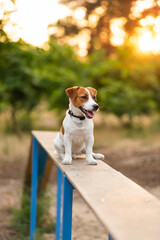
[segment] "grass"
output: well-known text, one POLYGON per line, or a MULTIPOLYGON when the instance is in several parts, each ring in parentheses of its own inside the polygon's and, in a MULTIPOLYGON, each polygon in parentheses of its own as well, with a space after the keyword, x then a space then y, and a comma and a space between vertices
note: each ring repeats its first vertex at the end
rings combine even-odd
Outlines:
POLYGON ((150 124, 148 126, 144 126, 142 122, 142 124, 136 124, 131 127, 114 127, 114 128, 107 125, 103 124, 97 126, 96 125, 94 130, 95 138, 95 148, 112 146, 117 142, 121 141, 125 139, 131 139, 134 141, 138 140, 146 142, 150 142, 158 140, 160 136, 160 115, 155 115, 157 116, 152 116, 152 120, 150 124))
MULTIPOLYGON (((0 178, 11 179, 18 179, 23 182, 28 156, 29 154, 29 147, 31 139, 30 134, 24 133, 20 135, 10 134, 5 134, 1 132, 0 135, 0 178)), ((10 223, 10 227, 16 231, 17 238, 13 237, 5 240, 13 240, 15 239, 28 240, 30 216, 30 193, 26 192, 23 196, 21 200, 20 199, 21 205, 18 207, 16 206, 9 209, 10 214, 12 219, 10 223)), ((38 200, 37 211, 37 223, 36 240, 44 240, 44 233, 54 232, 54 223, 50 216, 49 211, 51 202, 51 198, 47 192, 41 194, 38 200)))
MULTIPOLYGON (((10 226, 15 230, 16 230, 18 237, 22 240, 28 240, 29 238, 30 218, 30 192, 29 191, 25 192, 22 198, 21 208, 10 208, 11 213, 12 215, 12 219, 10 223, 10 226)), ((55 228, 54 222, 49 213, 50 206, 51 204, 51 196, 49 196, 46 192, 42 192, 38 199, 37 204, 37 227, 36 231, 35 240, 43 240, 44 238, 44 233, 50 233, 54 232, 55 228)))
POLYGON ((46 111, 47 107, 46 108, 46 104, 41 104, 41 105, 37 107, 34 111, 29 114, 25 111, 18 111, 16 115, 17 129, 15 129, 13 125, 12 127, 10 112, 5 112, 0 114, 0 131, 1 133, 10 134, 17 134, 20 136, 24 133, 30 133, 32 129, 43 130, 54 130, 58 127, 59 128, 61 122, 65 113, 65 112, 60 113, 62 114, 56 114, 55 111, 46 111))
POLYGON ((15 134, 5 134, 5 132, 0 132, 0 155, 1 161, 5 160, 9 162, 15 161, 16 159, 18 160, 23 159, 23 162, 25 162, 25 159, 28 157, 29 145, 31 137, 30 134, 23 133, 21 136, 19 136, 15 134))

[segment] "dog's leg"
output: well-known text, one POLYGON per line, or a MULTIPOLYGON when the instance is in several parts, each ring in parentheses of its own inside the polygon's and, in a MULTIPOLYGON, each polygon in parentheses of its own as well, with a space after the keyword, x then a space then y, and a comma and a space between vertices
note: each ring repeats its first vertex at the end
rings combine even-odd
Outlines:
POLYGON ((61 153, 56 150, 56 151, 53 152, 57 155, 58 155, 58 156, 62 161, 64 158, 64 153, 61 153))
POLYGON ((63 160, 64 156, 64 150, 65 150, 62 142, 59 135, 60 134, 59 132, 54 140, 54 146, 56 150, 56 152, 61 159, 63 160))
POLYGON ((65 134, 64 137, 64 141, 65 153, 64 158, 62 162, 62 164, 63 164, 67 165, 72 163, 72 142, 69 135, 67 134, 65 134))
POLYGON ((63 154, 65 153, 61 153, 59 154, 61 159, 63 160, 65 155, 63 154))
POLYGON ((97 163, 95 159, 94 159, 92 155, 92 151, 94 139, 93 135, 91 135, 89 136, 85 139, 86 157, 86 161, 88 162, 88 164, 92 165, 96 165, 97 163))
POLYGON ((93 153, 92 151, 92 155, 94 159, 99 160, 103 160, 104 159, 104 155, 99 153, 93 153))

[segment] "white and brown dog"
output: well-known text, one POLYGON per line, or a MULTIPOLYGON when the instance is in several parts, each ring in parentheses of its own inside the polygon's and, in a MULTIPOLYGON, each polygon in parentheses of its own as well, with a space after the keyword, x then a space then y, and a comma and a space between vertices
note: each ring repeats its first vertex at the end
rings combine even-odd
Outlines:
POLYGON ((76 86, 71 88, 66 89, 66 93, 69 97, 70 101, 69 106, 69 110, 67 110, 65 119, 64 120, 60 131, 53 142, 57 152, 63 161, 62 160, 62 164, 72 164, 72 158, 75 159, 77 154, 86 153, 86 160, 88 164, 95 165, 98 163, 95 159, 103 159, 104 155, 97 153, 93 153, 92 149, 94 144, 93 127, 93 123, 92 119, 94 115, 93 111, 98 111, 99 106, 96 102, 97 91, 93 88, 89 87, 85 88, 76 86))

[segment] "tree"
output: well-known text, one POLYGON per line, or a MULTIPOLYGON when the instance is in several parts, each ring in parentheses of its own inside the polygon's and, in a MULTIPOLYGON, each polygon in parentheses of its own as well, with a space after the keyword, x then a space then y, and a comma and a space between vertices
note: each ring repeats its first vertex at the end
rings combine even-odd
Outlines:
POLYGON ((156 111, 160 111, 160 78, 158 64, 160 60, 158 56, 147 57, 147 56, 140 57, 135 54, 133 54, 132 50, 124 48, 125 49, 118 49, 114 58, 106 57, 103 51, 99 51, 94 53, 89 56, 88 77, 92 82, 92 86, 98 89, 98 98, 100 102, 100 105, 104 111, 114 113, 120 117, 124 114, 128 114, 131 118, 135 115, 144 114, 150 114, 156 111))
POLYGON ((38 50, 33 48, 26 44, 22 42, 10 42, 8 38, 5 42, 0 42, 0 86, 1 110, 5 107, 10 109, 13 129, 17 127, 16 116, 17 111, 23 109, 26 111, 30 112, 38 103, 42 93, 41 90, 41 80, 40 76, 36 70, 36 61, 38 58, 39 54, 38 50))
POLYGON ((72 38, 80 34, 82 30, 87 30, 90 36, 87 38, 91 39, 87 42, 87 48, 90 54, 94 49, 99 49, 103 47, 108 54, 112 53, 115 49, 111 40, 112 33, 111 28, 111 23, 114 18, 124 18, 124 22, 123 27, 126 33, 126 43, 130 37, 130 36, 134 35, 136 27, 141 27, 139 21, 147 16, 152 16, 156 17, 159 16, 160 7, 157 1, 154 1, 152 5, 148 9, 147 7, 141 10, 135 8, 137 1, 131 0, 111 0, 103 1, 105 0, 91 1, 85 0, 81 1, 67 0, 61 0, 60 2, 68 6, 74 11, 79 8, 83 6, 85 13, 85 18, 78 20, 74 16, 68 16, 64 19, 58 21, 57 26, 61 31, 57 31, 53 36, 63 41, 65 36, 72 38), (136 12, 138 13, 133 13, 134 7, 136 12))
POLYGON ((85 73, 85 68, 86 64, 79 61, 78 58, 74 52, 69 46, 65 45, 60 45, 56 43, 56 42, 52 40, 49 45, 49 49, 43 52, 43 55, 41 55, 41 60, 43 64, 43 67, 39 69, 42 79, 43 89, 46 93, 45 97, 48 103, 50 109, 55 109, 60 111, 63 109, 67 109, 68 105, 68 99, 65 93, 65 89, 76 85, 80 85, 82 86, 87 85, 87 77, 85 73))

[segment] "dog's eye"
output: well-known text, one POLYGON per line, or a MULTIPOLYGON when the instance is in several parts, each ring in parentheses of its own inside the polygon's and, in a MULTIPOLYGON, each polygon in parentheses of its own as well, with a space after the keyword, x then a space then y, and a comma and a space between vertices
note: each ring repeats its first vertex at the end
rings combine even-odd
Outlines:
POLYGON ((94 95, 93 97, 94 101, 96 98, 94 95))
POLYGON ((82 97, 80 98, 87 99, 87 96, 80 96, 82 97))

